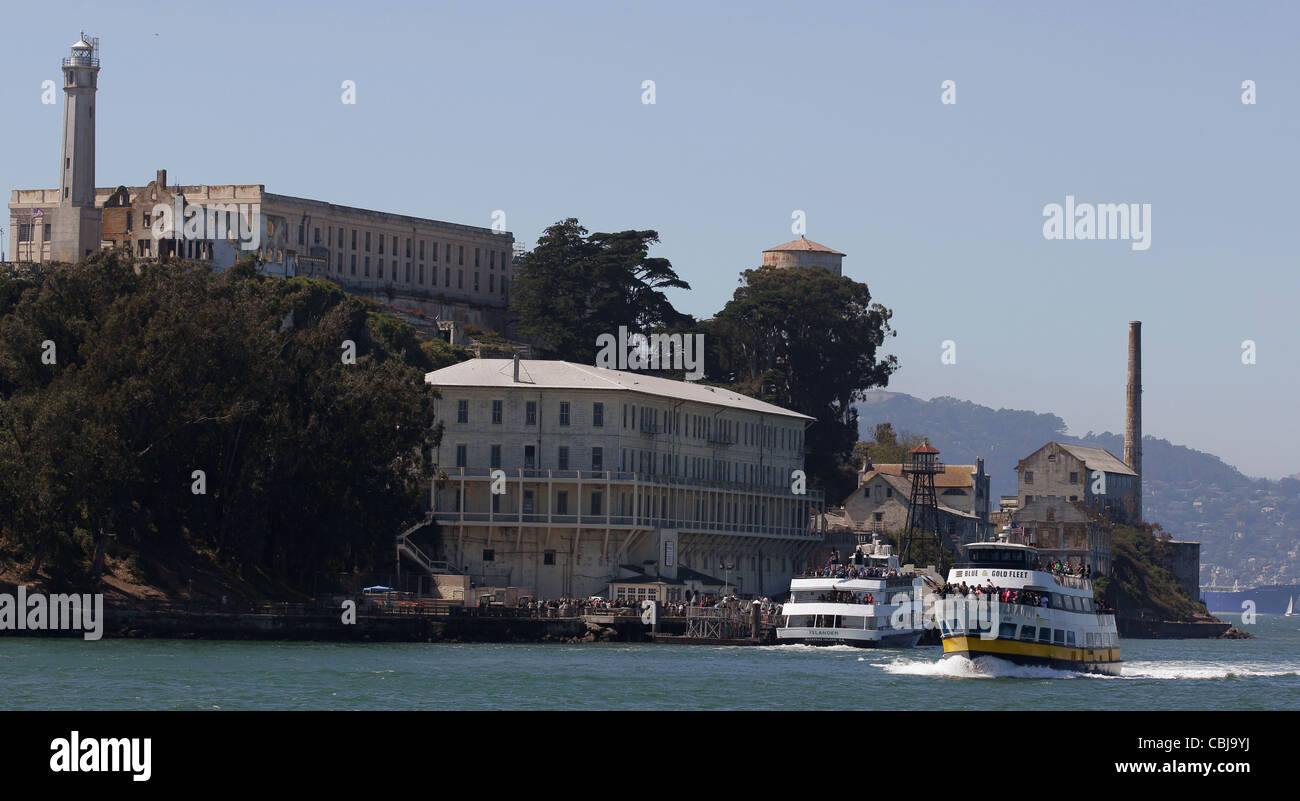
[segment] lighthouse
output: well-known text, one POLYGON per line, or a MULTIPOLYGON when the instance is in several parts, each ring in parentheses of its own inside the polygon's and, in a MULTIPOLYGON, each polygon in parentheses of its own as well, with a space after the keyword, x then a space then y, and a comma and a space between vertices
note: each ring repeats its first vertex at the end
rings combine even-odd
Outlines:
POLYGON ((51 229, 50 256, 52 261, 75 262, 99 249, 101 239, 101 212, 95 204, 95 108, 99 67, 98 39, 83 33, 72 46, 70 55, 62 60, 63 84, 65 99, 58 205, 51 211, 51 229))

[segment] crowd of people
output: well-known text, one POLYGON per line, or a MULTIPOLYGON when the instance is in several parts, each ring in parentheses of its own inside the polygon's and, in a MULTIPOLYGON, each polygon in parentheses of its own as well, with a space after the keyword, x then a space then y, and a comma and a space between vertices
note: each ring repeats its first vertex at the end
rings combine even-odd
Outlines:
POLYGON ((831 603, 869 604, 873 604, 875 599, 873 593, 867 592, 856 592, 835 590, 822 593, 817 597, 817 601, 831 603))
MULTIPOLYGON (((622 616, 640 615, 642 600, 621 597, 611 600, 600 597, 580 598, 539 599, 525 597, 518 600, 513 608, 517 615, 554 618, 565 618, 593 614, 610 614, 622 616)), ((685 617, 689 608, 727 609, 748 615, 753 604, 759 604, 763 616, 780 615, 781 605, 766 597, 753 600, 741 599, 734 595, 697 594, 690 600, 656 600, 658 617, 685 617)))
POLYGON ((1074 576, 1087 578, 1091 576, 1091 570, 1089 566, 1081 564, 1076 565, 1058 560, 1046 560, 1039 559, 1035 566, 1036 570, 1047 572, 1057 576, 1074 576))
POLYGON ((1033 606, 1043 608, 1050 608, 1050 598, 1049 594, 1028 590, 995 587, 990 580, 984 585, 968 585, 965 581, 958 584, 946 583, 937 590, 939 597, 959 596, 976 600, 997 600, 1003 603, 1033 606))
POLYGON ((882 578, 899 577, 898 569, 892 568, 887 569, 875 567, 848 565, 829 565, 823 568, 807 571, 801 574, 801 578, 828 578, 851 579, 882 578))

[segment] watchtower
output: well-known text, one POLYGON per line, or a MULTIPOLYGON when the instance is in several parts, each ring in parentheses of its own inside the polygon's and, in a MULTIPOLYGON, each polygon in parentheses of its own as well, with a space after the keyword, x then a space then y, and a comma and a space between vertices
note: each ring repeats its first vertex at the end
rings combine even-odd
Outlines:
POLYGON ((910 451, 910 462, 903 467, 902 472, 912 480, 902 552, 902 564, 910 563, 912 543, 918 540, 933 540, 937 548, 939 543, 937 501, 935 486, 935 475, 944 471, 944 465, 937 461, 939 451, 926 442, 910 451))

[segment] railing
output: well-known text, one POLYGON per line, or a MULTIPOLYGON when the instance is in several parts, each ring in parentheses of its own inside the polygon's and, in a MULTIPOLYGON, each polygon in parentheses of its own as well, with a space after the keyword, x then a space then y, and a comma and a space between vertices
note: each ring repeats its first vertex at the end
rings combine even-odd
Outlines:
POLYGON ((824 491, 811 489, 804 495, 794 496, 789 493, 789 483, 781 482, 768 485, 721 481, 680 476, 669 476, 628 471, 602 470, 566 470, 535 468, 462 467, 442 467, 443 476, 450 481, 462 479, 479 479, 490 480, 493 472, 497 470, 504 472, 508 479, 551 479, 580 480, 587 482, 636 483, 672 488, 701 488, 764 495, 779 499, 810 500, 821 506, 824 502, 824 491))

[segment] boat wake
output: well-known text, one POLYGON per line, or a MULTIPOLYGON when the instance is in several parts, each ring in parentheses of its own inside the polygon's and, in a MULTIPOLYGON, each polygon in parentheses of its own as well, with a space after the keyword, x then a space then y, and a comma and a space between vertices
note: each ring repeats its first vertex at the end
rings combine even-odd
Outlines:
POLYGON ((857 647, 843 644, 823 645, 801 644, 784 644, 767 646, 768 649, 780 652, 792 652, 815 653, 831 652, 854 653, 862 653, 864 649, 857 647))
MULTIPOLYGON (((1054 679, 1090 678, 1092 674, 1085 674, 1042 666, 1020 665, 997 657, 983 656, 972 660, 961 658, 942 659, 933 661, 898 661, 875 664, 889 674, 963 679, 970 678, 1009 678, 1054 679)), ((865 657, 859 661, 871 661, 865 657)))
POLYGON ((1109 678, 1132 679, 1180 680, 1194 680, 1294 676, 1298 674, 1297 668, 1293 667, 1262 665, 1232 665, 1212 664, 1152 662, 1127 662, 1123 664, 1121 676, 1109 678))

